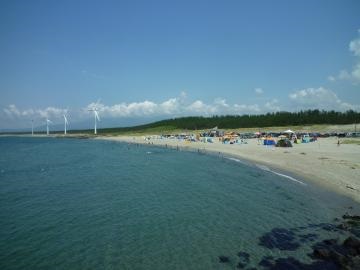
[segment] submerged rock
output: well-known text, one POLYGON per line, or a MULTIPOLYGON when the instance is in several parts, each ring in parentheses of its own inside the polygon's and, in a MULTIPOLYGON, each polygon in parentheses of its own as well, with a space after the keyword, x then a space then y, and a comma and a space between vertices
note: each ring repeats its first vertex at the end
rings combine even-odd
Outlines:
POLYGON ((358 215, 352 215, 346 214, 341 217, 344 219, 349 219, 357 221, 360 221, 360 216, 358 215))
POLYGON ((240 260, 241 261, 237 264, 237 268, 242 269, 246 267, 250 261, 250 254, 245 252, 239 251, 241 252, 237 252, 239 253, 237 254, 240 260))
POLYGON ((217 258, 219 258, 219 262, 221 263, 225 263, 230 262, 230 261, 229 257, 221 255, 217 258))
POLYGON ((267 247, 267 248, 272 249, 276 248, 280 250, 288 250, 292 251, 298 249, 300 246, 300 244, 296 242, 295 233, 292 231, 287 229, 281 228, 275 228, 270 232, 265 234, 259 238, 260 241, 259 245, 267 247))
POLYGON ((353 256, 360 255, 360 240, 354 237, 350 236, 344 241, 343 246, 349 250, 353 256))
POLYGON ((333 262, 321 261, 316 261, 310 264, 307 264, 303 263, 296 259, 292 257, 287 257, 289 258, 279 258, 273 261, 266 261, 268 262, 261 264, 267 268, 264 269, 273 270, 338 270, 339 268, 333 262))
POLYGON ((339 269, 360 269, 360 268, 356 268, 360 263, 360 240, 355 237, 349 236, 341 245, 334 239, 325 240, 313 246, 313 252, 311 257, 325 261, 330 262, 338 266, 339 269))

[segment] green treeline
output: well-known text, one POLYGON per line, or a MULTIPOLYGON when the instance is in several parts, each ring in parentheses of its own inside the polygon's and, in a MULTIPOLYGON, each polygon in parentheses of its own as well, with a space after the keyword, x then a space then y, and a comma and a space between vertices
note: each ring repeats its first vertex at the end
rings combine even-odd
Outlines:
POLYGON ((186 129, 191 130, 212 128, 216 126, 221 129, 267 127, 278 126, 307 125, 322 124, 350 124, 359 122, 360 118, 360 113, 350 110, 345 112, 310 110, 294 112, 279 112, 256 115, 233 115, 204 117, 186 117, 164 120, 144 125, 134 127, 105 129, 102 131, 136 131, 150 128, 165 127, 170 127, 176 129, 186 129))

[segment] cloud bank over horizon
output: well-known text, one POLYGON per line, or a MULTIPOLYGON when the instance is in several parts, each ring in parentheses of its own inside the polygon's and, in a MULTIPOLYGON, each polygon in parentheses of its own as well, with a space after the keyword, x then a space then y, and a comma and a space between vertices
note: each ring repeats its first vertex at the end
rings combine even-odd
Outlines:
POLYGON ((285 111, 296 111, 313 109, 343 111, 352 110, 358 111, 360 108, 360 104, 352 104, 342 101, 332 90, 322 87, 297 90, 289 94, 288 98, 287 105, 281 104, 277 98, 269 99, 262 104, 255 103, 253 104, 229 103, 225 98, 216 98, 212 103, 207 103, 201 100, 188 101, 187 94, 183 91, 178 97, 170 98, 162 102, 157 102, 146 100, 137 102, 125 103, 126 102, 109 105, 99 102, 94 102, 87 105, 80 109, 68 109, 52 107, 42 108, 19 109, 14 103, 2 109, 0 116, 2 119, 21 123, 28 122, 32 120, 43 122, 48 118, 55 122, 61 123, 64 114, 69 114, 73 122, 82 121, 90 118, 92 114, 91 109, 96 108, 102 118, 122 119, 131 118, 169 118, 191 116, 235 115, 250 114, 262 114, 270 112, 285 111))

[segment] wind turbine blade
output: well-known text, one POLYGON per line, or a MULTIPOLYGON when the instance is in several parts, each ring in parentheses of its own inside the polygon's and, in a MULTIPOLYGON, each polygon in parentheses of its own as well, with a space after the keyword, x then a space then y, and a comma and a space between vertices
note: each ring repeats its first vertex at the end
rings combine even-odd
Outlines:
POLYGON ((100 120, 100 119, 99 115, 97 111, 94 111, 95 117, 96 117, 99 122, 100 120))

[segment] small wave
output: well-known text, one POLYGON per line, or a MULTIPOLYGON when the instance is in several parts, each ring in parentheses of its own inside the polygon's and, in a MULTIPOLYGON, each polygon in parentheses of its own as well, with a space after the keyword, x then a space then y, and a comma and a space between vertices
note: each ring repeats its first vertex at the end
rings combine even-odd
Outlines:
POLYGON ((152 154, 152 152, 148 151, 149 152, 145 152, 148 154, 152 154))
POLYGON ((242 164, 247 165, 247 163, 241 160, 234 158, 230 157, 226 157, 226 159, 237 162, 242 164))
POLYGON ((270 169, 269 167, 262 165, 256 164, 257 167, 265 171, 267 171, 280 176, 288 179, 295 182, 296 182, 300 184, 305 185, 307 184, 290 176, 285 174, 279 173, 270 169))

